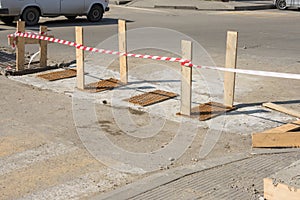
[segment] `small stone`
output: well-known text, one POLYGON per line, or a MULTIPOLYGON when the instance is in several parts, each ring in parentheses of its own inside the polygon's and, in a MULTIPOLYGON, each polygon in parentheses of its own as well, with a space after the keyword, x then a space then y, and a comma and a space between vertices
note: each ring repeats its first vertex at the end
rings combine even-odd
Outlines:
POLYGON ((175 161, 175 158, 170 157, 169 160, 170 161, 172 162, 175 161))

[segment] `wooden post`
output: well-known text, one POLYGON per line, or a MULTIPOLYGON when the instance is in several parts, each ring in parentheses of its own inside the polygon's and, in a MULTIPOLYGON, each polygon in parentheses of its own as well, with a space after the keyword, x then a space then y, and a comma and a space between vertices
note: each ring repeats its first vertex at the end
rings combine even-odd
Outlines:
MULTIPOLYGON (((25 58, 25 38, 21 37, 17 37, 16 42, 16 71, 24 70, 25 58)), ((17 24, 17 32, 21 32, 24 33, 25 31, 25 22, 23 21, 18 21, 17 24)))
MULTIPOLYGON (((84 90, 85 86, 84 68, 84 51, 80 49, 76 49, 76 57, 77 75, 77 88, 83 90, 84 90)), ((78 44, 82 44, 82 46, 84 42, 83 39, 83 28, 81 27, 76 27, 75 32, 76 30, 76 43, 78 44)))
MULTIPOLYGON (((226 56, 226 60, 225 67, 227 68, 231 68, 235 69, 236 68, 237 58, 237 53, 238 37, 238 33, 229 31, 227 34, 227 41, 226 56)), ((233 107, 234 101, 235 89, 235 85, 236 73, 229 72, 225 72, 224 77, 224 105, 229 107, 233 107)))
MULTIPOLYGON (((180 113, 183 115, 191 116, 191 109, 192 89, 192 69, 191 67, 181 66, 181 109, 180 113)), ((184 41, 183 39, 182 44, 182 57, 183 59, 192 60, 192 42, 190 41, 184 41)))
MULTIPOLYGON (((41 40, 39 41, 40 45, 40 67, 47 67, 47 50, 48 50, 47 48, 48 42, 43 40, 41 40)), ((44 33, 46 36, 47 31, 47 27, 45 26, 41 26, 40 29, 40 33, 44 33)))
MULTIPOLYGON (((118 21, 118 25, 119 35, 118 33, 119 39, 119 52, 126 53, 127 53, 127 49, 126 30, 126 21, 124 20, 119 19, 118 21)), ((120 81, 125 84, 129 83, 128 82, 128 67, 127 56, 120 56, 120 81)))

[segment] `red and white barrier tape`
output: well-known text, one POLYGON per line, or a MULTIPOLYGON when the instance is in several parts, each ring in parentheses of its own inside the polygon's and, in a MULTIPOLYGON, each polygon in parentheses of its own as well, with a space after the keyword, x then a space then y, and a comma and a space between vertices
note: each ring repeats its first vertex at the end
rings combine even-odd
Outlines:
POLYGON ((291 79, 299 79, 300 81, 300 74, 283 73, 277 72, 259 71, 255 70, 233 69, 220 67, 210 66, 203 66, 192 64, 190 60, 182 59, 183 58, 168 57, 156 56, 139 54, 125 53, 120 52, 116 51, 107 50, 84 46, 83 45, 68 41, 37 34, 35 33, 24 33, 16 32, 16 33, 8 35, 8 37, 21 37, 42 40, 60 44, 66 45, 80 49, 86 51, 104 54, 108 54, 115 55, 131 57, 147 59, 157 60, 173 62, 178 62, 185 66, 189 67, 193 67, 203 69, 207 69, 220 71, 227 72, 231 72, 235 73, 252 75, 270 77, 282 78, 291 79))

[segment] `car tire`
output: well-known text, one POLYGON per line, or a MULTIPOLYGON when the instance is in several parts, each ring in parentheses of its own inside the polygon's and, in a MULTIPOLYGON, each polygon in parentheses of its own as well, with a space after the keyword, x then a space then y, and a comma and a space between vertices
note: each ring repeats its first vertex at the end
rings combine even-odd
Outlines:
POLYGON ((280 10, 284 10, 288 8, 287 7, 286 0, 277 0, 276 3, 276 8, 280 10))
POLYGON ((26 8, 23 12, 21 16, 21 18, 24 22, 25 20, 26 25, 30 26, 34 26, 35 25, 39 22, 40 14, 39 10, 37 8, 33 7, 28 7, 30 8, 26 8))
POLYGON ((0 20, 6 24, 10 25, 11 24, 13 23, 15 17, 7 16, 5 17, 1 17, 0 20))
POLYGON ((75 20, 77 16, 65 16, 68 20, 73 21, 75 20))
POLYGON ((88 21, 93 22, 99 22, 103 17, 104 12, 102 6, 98 5, 93 5, 88 14, 87 13, 87 17, 88 21))

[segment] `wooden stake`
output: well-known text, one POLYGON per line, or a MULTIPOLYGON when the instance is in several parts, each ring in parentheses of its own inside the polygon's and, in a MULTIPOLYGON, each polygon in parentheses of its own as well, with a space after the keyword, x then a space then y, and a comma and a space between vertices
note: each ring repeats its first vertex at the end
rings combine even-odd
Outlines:
MULTIPOLYGON (((124 20, 119 19, 118 23, 119 27, 119 52, 126 53, 127 51, 127 46, 126 25, 126 21, 124 20)), ((120 62, 120 81, 125 84, 129 83, 128 82, 128 65, 127 56, 120 56, 119 60, 120 62)))
MULTIPOLYGON (((40 67, 47 67, 47 53, 48 49, 47 48, 48 42, 43 40, 41 40, 39 41, 40 47, 40 67)), ((40 33, 42 33, 46 34, 47 32, 47 27, 45 26, 41 26, 40 29, 40 33)))
MULTIPOLYGON (((227 41, 226 56, 226 60, 225 67, 227 68, 231 68, 235 69, 236 68, 237 58, 237 53, 238 37, 238 33, 229 31, 227 34, 227 41)), ((229 72, 225 72, 224 77, 224 105, 229 107, 233 107, 234 101, 235 89, 235 85, 236 73, 229 72)))
MULTIPOLYGON (((17 37, 16 42, 16 71, 19 71, 24 70, 25 58, 25 38, 21 37, 17 37)), ((17 24, 17 32, 21 32, 24 33, 25 31, 25 22, 21 21, 18 21, 17 24)))
MULTIPOLYGON (((191 109, 192 89, 192 69, 191 67, 181 66, 181 109, 180 113, 183 115, 191 116, 191 109)), ((183 39, 182 44, 182 57, 183 59, 192 60, 192 42, 190 41, 184 41, 183 39)))
MULTIPOLYGON (((84 51, 80 49, 76 49, 76 57, 77 75, 77 88, 83 90, 85 89, 85 85, 84 68, 84 51)), ((82 46, 84 42, 83 39, 83 28, 81 27, 76 27, 76 43, 78 44, 82 44, 82 46)))
POLYGON ((281 112, 295 117, 300 118, 300 113, 296 112, 296 111, 288 109, 279 105, 277 105, 273 103, 268 102, 270 103, 263 103, 263 106, 267 108, 273 109, 273 110, 281 112))

